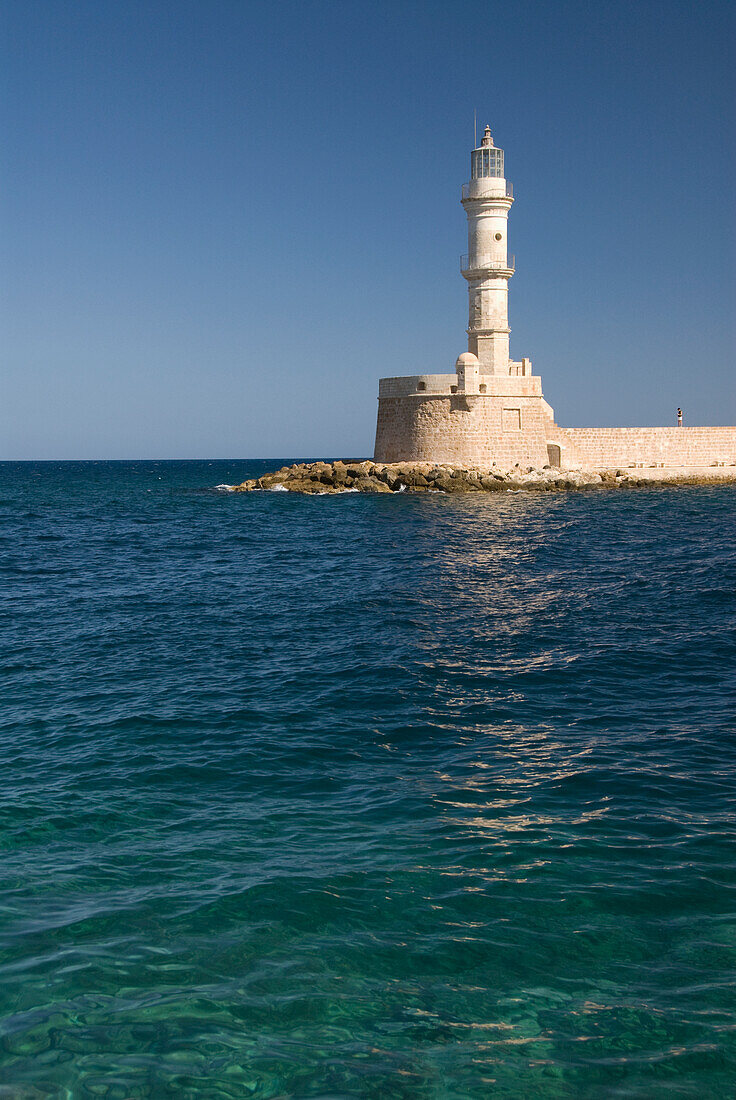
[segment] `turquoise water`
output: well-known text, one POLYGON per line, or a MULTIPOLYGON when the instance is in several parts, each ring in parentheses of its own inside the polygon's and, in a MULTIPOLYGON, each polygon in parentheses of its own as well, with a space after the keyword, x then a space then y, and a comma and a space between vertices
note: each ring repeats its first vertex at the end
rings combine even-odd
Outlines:
POLYGON ((732 1097, 736 1094, 736 807, 734 722, 736 646, 736 489, 723 487, 550 494, 340 496, 217 493, 211 487, 265 472, 274 462, 0 464, 0 840, 0 1097, 356 1097, 407 1098, 732 1097))

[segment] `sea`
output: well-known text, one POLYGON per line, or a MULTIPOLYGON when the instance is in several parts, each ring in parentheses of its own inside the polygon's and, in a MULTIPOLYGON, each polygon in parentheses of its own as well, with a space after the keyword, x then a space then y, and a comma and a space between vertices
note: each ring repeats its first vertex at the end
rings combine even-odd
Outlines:
POLYGON ((0 464, 0 1098, 290 1098, 412 1100, 619 1098, 733 1098, 736 1094, 736 487, 658 487, 553 493, 341 495, 303 496, 282 492, 231 493, 225 487, 280 466, 283 461, 33 462, 0 464))

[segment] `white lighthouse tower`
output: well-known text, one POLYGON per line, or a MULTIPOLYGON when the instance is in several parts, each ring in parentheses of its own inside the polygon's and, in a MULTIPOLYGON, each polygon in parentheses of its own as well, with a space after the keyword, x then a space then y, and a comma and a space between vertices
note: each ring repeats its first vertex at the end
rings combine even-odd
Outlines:
POLYGON ((515 262, 508 252, 508 213, 514 201, 511 187, 504 175, 504 151, 495 146, 488 125, 479 145, 471 151, 471 179, 462 188, 462 203, 468 219, 468 250, 461 260, 461 270, 469 289, 468 350, 459 355, 452 372, 383 377, 379 382, 379 400, 375 452, 376 459, 388 462, 412 460, 457 463, 541 466, 554 458, 558 462, 562 446, 552 410, 543 397, 540 377, 533 375, 530 358, 515 361, 510 358, 508 312, 508 289, 515 262))
POLYGON ((461 258, 461 271, 468 282, 469 296, 468 350, 478 358, 481 374, 508 375, 510 371, 508 308, 508 283, 514 271, 514 258, 508 255, 507 217, 513 201, 513 189, 504 176, 504 152, 494 145, 490 128, 486 126, 480 146, 471 151, 471 180, 462 187, 462 202, 468 218, 468 253, 461 258))

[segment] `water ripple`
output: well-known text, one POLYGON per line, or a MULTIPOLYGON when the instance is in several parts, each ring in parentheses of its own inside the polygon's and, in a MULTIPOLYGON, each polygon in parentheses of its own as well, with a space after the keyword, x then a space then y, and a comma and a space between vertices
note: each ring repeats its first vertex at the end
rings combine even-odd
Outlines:
POLYGON ((555 495, 299 497, 210 491, 264 473, 270 463, 3 463, 0 509, 0 852, 0 1097, 375 1097, 439 1100, 449 1097, 732 1097, 735 1073, 736 857, 734 698, 736 583, 736 492, 730 487, 555 495))

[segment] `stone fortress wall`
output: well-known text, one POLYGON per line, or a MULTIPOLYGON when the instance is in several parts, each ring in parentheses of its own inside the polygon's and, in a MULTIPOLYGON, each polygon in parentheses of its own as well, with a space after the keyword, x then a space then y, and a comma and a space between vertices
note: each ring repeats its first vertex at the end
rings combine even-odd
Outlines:
POLYGON ((560 433, 568 441, 567 464, 596 470, 640 465, 644 467, 661 466, 665 468, 728 466, 736 465, 736 426, 683 426, 679 427, 596 428, 565 428, 560 433))
POLYGON ((717 466, 736 466, 736 427, 563 428, 555 423, 553 411, 542 396, 540 377, 530 374, 518 376, 482 375, 469 379, 461 366, 458 373, 381 378, 375 452, 377 462, 424 461, 470 466, 510 468, 516 465, 539 467, 550 465, 566 469, 604 470, 621 467, 701 468, 717 466))
POLYGON ((376 459, 385 462, 408 461, 432 461, 462 465, 513 466, 517 463, 540 466, 547 462, 547 433, 553 414, 542 395, 540 378, 533 376, 487 376, 479 374, 467 377, 461 365, 458 374, 428 375, 381 379, 379 386, 379 402, 375 454, 376 459))
POLYGON ((443 397, 436 396, 413 400, 399 397, 382 399, 379 406, 375 460, 385 462, 426 461, 467 466, 510 468, 517 464, 540 467, 548 462, 545 427, 543 420, 534 407, 539 405, 538 400, 518 398, 513 410, 506 411, 497 402, 489 401, 478 395, 458 395, 443 397), (524 431, 504 427, 504 415, 516 419, 520 416, 525 426, 524 431))

